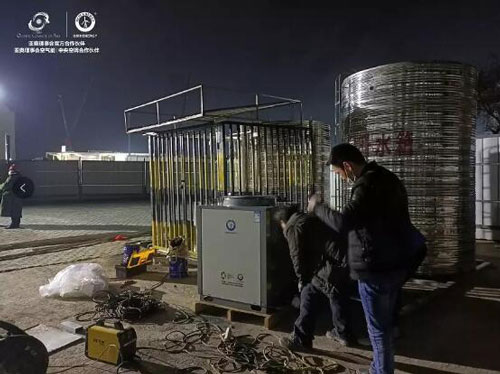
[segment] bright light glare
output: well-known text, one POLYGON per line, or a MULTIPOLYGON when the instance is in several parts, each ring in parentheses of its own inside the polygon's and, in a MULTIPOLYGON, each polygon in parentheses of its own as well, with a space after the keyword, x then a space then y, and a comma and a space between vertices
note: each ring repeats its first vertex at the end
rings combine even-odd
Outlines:
POLYGON ((2 101, 3 100, 5 96, 5 92, 3 88, 4 87, 0 85, 0 101, 2 101))

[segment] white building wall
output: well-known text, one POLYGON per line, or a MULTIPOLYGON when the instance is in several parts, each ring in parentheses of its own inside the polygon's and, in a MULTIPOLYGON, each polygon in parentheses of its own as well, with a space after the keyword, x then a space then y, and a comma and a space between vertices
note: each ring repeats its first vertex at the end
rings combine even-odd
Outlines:
POLYGON ((500 136, 489 136, 476 139, 476 176, 475 180, 476 192, 476 239, 500 240, 500 136))

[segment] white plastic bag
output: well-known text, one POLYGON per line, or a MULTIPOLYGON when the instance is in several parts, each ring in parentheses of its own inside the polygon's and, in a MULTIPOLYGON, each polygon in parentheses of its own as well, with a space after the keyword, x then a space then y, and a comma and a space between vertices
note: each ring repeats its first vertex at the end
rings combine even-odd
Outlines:
POLYGON ((48 284, 40 286, 39 290, 41 297, 51 297, 55 296, 66 297, 81 297, 83 296, 92 297, 96 292, 108 289, 108 282, 104 270, 101 265, 94 263, 82 263, 71 265, 58 272, 54 278, 50 280, 48 284))

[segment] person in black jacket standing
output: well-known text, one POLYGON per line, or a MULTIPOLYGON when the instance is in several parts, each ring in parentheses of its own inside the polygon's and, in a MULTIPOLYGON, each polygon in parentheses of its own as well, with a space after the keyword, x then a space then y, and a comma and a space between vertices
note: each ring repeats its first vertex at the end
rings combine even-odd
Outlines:
POLYGON ((320 204, 315 195, 309 200, 308 211, 313 212, 326 224, 337 232, 347 232, 348 244, 348 260, 351 278, 358 280, 358 287, 363 307, 373 351, 373 358, 369 374, 392 374, 394 370, 394 351, 392 335, 393 317, 397 297, 407 277, 412 248, 412 226, 409 215, 406 189, 396 175, 373 161, 367 163, 361 152, 352 144, 341 144, 332 148, 329 161, 333 172, 338 174, 344 179, 352 182, 351 198, 341 212, 334 211, 324 204, 320 204))
POLYGON ((11 217, 11 224, 5 228, 8 229, 15 229, 19 228, 22 215, 22 200, 16 195, 15 188, 16 182, 22 177, 20 172, 19 172, 14 164, 8 168, 8 176, 4 183, 0 183, 0 216, 5 217, 11 217))
POLYGON ((346 311, 349 298, 346 291, 348 286, 349 280, 346 258, 346 245, 340 236, 323 223, 315 215, 300 213, 296 206, 280 208, 275 217, 280 223, 289 246, 290 254, 296 276, 298 280, 298 289, 300 293, 300 314, 294 324, 294 330, 289 338, 282 338, 281 344, 293 349, 311 349, 314 336, 315 321, 322 301, 327 301, 330 308, 333 327, 325 336, 344 346, 351 342, 350 325, 349 315, 346 311))

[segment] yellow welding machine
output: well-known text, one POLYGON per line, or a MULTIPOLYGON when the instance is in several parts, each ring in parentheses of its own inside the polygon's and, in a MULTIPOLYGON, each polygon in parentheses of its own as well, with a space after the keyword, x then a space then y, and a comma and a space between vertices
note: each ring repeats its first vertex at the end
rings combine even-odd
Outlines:
POLYGON ((134 328, 124 328, 120 321, 111 326, 107 325, 102 321, 98 321, 97 323, 87 328, 86 333, 85 355, 91 359, 116 365, 126 361, 130 361, 135 357, 137 336, 134 328))

